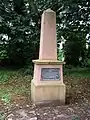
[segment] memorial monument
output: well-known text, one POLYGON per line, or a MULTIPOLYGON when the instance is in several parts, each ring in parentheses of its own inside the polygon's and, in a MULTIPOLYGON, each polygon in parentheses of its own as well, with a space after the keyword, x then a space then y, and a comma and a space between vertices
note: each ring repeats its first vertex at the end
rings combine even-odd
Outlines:
POLYGON ((54 101, 59 100, 61 104, 62 103, 65 103, 65 94, 66 90, 65 85, 63 82, 63 66, 64 62, 62 61, 58 61, 57 58, 57 48, 56 31, 56 13, 50 9, 45 10, 42 15, 41 26, 40 44, 39 59, 37 60, 33 60, 34 66, 34 71, 33 80, 31 82, 31 98, 33 102, 33 103, 46 102, 54 101))

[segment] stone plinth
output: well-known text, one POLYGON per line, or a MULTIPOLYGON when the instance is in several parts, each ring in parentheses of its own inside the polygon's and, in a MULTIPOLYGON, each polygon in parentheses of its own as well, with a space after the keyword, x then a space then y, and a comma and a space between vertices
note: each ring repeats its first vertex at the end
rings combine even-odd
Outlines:
POLYGON ((63 82, 63 64, 65 64, 65 63, 60 61, 54 60, 33 60, 34 64, 34 74, 33 79, 31 83, 31 98, 34 103, 47 102, 48 100, 48 102, 56 100, 59 100, 61 104, 64 104, 65 102, 65 90, 66 92, 65 84, 63 82), (44 68, 59 68, 60 70, 60 80, 42 80, 41 77, 41 69, 44 68))
POLYGON ((37 104, 38 103, 50 102, 58 100, 60 101, 60 104, 64 104, 65 102, 65 90, 66 92, 65 84, 61 83, 60 84, 51 82, 52 83, 44 84, 46 83, 36 84, 34 83, 36 82, 32 81, 31 86, 32 93, 31 96, 32 101, 37 104))

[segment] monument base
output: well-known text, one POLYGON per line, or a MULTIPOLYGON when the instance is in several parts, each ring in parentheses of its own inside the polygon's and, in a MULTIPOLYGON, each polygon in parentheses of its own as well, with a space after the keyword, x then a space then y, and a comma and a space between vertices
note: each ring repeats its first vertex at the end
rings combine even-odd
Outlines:
POLYGON ((36 82, 33 80, 32 79, 31 86, 31 98, 34 104, 35 103, 36 104, 41 103, 56 101, 58 100, 61 104, 65 104, 65 93, 66 89, 65 84, 61 83, 62 84, 55 83, 54 85, 53 82, 49 84, 40 83, 42 84, 39 85, 34 83, 36 82))

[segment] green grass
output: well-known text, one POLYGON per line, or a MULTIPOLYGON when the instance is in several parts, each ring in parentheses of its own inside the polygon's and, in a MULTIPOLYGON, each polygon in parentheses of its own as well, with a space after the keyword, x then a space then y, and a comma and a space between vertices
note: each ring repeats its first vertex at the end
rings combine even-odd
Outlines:
POLYGON ((0 69, 0 84, 4 84, 4 83, 8 82, 9 78, 14 75, 16 71, 9 70, 2 68, 4 69, 0 69))
POLYGON ((4 112, 0 111, 0 120, 5 120, 5 117, 4 112))
MULTIPOLYGON (((4 101, 7 104, 9 104, 13 95, 15 95, 30 96, 30 84, 32 77, 29 75, 23 75, 23 72, 20 70, 14 70, 16 71, 5 69, 1 69, 0 72, 0 100, 4 101)), ((90 78, 90 68, 82 68, 76 67, 78 68, 66 69, 65 67, 64 72, 64 74, 67 76, 73 76, 75 78, 79 77, 84 78, 90 78)))
POLYGON ((70 65, 71 66, 65 65, 64 68, 64 75, 75 77, 78 78, 76 77, 86 78, 90 78, 90 59, 88 59, 87 64, 88 62, 87 67, 82 67, 84 68, 78 67, 76 67, 76 68, 70 65))
POLYGON ((20 70, 16 71, 16 70, 14 71, 5 69, 1 69, 0 72, 0 100, 1 100, 7 104, 9 104, 13 95, 17 95, 15 96, 20 95, 25 96, 30 95, 30 85, 31 79, 32 79, 30 75, 24 76, 23 75, 23 74, 20 70))
POLYGON ((76 67, 78 68, 65 69, 64 70, 64 74, 68 76, 79 77, 86 78, 90 78, 90 68, 84 68, 76 67))
POLYGON ((9 104, 11 100, 11 98, 13 95, 17 95, 15 96, 20 95, 24 96, 29 95, 30 89, 28 88, 25 87, 27 86, 20 86, 22 87, 18 86, 17 87, 15 86, 10 86, 4 87, 4 85, 1 89, 0 87, 0 99, 6 103, 9 104))
POLYGON ((90 68, 90 59, 88 59, 88 65, 90 68))

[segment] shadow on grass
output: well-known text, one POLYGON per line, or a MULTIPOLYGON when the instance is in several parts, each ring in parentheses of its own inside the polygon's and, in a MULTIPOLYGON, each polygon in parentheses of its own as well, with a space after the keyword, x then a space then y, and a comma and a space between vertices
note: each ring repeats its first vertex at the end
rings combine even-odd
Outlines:
POLYGON ((65 68, 64 71, 64 75, 76 77, 89 78, 90 78, 90 68, 82 68, 76 67, 78 68, 73 68, 69 69, 65 68))

